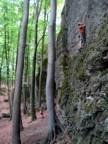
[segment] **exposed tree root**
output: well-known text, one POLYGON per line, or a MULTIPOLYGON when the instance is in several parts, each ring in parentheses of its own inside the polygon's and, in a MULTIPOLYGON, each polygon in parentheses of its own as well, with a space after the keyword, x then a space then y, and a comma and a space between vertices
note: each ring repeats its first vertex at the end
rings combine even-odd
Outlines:
POLYGON ((48 133, 46 140, 45 138, 44 144, 55 144, 55 139, 56 141, 55 135, 55 133, 56 135, 55 130, 53 130, 52 133, 48 133))
POLYGON ((45 140, 43 144, 57 144, 57 142, 63 142, 67 144, 72 144, 70 137, 69 137, 67 132, 68 128, 64 128, 62 124, 60 122, 56 114, 55 115, 55 131, 54 129, 52 133, 48 133, 47 138, 45 140))

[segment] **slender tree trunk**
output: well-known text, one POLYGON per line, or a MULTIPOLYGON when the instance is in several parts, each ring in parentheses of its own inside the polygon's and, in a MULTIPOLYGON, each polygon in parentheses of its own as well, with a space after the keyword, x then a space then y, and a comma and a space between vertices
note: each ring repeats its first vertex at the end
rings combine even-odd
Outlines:
POLYGON ((3 58, 4 52, 5 48, 4 50, 5 46, 3 49, 1 62, 0 69, 0 86, 1 88, 1 83, 2 79, 1 78, 2 74, 2 70, 3 58))
MULTIPOLYGON (((41 107, 42 103, 42 71, 43 67, 42 62, 43 62, 43 58, 41 56, 41 61, 40 70, 39 83, 39 107, 41 107)), ((42 53, 42 55, 43 55, 43 54, 42 53)))
POLYGON ((21 114, 20 110, 21 100, 22 82, 23 71, 24 61, 24 54, 26 41, 27 27, 28 23, 29 9, 29 0, 24 0, 24 8, 23 19, 21 32, 20 37, 19 45, 18 56, 18 61, 17 68, 16 77, 15 90, 14 97, 13 110, 13 114, 12 121, 13 119, 12 126, 12 144, 21 144, 20 133, 20 128, 21 114))
MULTIPOLYGON (((31 71, 30 62, 30 47, 28 45, 27 56, 27 81, 28 93, 29 97, 31 92, 31 87, 29 77, 29 72, 31 71)), ((29 39, 29 44, 31 41, 31 34, 30 32, 29 39)), ((29 104, 30 106, 30 101, 29 104)))
POLYGON ((18 51, 19 45, 20 35, 21 25, 21 21, 20 24, 20 28, 19 26, 18 37, 17 46, 17 50, 16 54, 17 52, 16 57, 16 62, 15 73, 17 71, 17 67, 18 59, 18 51))
POLYGON ((43 59, 44 47, 44 39, 47 25, 46 22, 46 7, 45 5, 44 12, 44 22, 45 24, 43 32, 42 46, 41 62, 40 65, 40 70, 39 83, 39 107, 41 107, 41 106, 42 101, 41 103, 42 99, 41 101, 42 97, 42 77, 43 65, 43 61, 44 57, 43 59))
POLYGON ((32 74, 31 89, 31 111, 32 121, 36 119, 35 104, 35 77, 36 73, 35 75, 36 69, 36 59, 37 49, 38 43, 37 45, 38 41, 37 43, 38 31, 38 21, 41 9, 42 3, 43 0, 41 0, 40 7, 39 6, 39 1, 37 1, 36 11, 35 16, 35 22, 34 37, 34 51, 32 65, 32 74))
MULTIPOLYGON (((28 54, 29 48, 29 43, 27 47, 26 50, 27 48, 25 55, 24 63, 24 67, 23 80, 23 114, 27 114, 27 107, 26 102, 27 100, 26 91, 28 87, 27 86, 27 82, 28 70, 28 66, 29 52, 28 54)), ((30 42, 30 37, 29 40, 28 42, 30 42)))
POLYGON ((9 85, 10 73, 9 64, 10 64, 9 60, 10 62, 9 57, 10 57, 9 53, 10 55, 9 49, 10 51, 9 41, 10 43, 9 39, 10 41, 9 32, 8 30, 8 40, 7 53, 6 52, 7 56, 6 55, 7 59, 7 81, 8 95, 9 104, 10 112, 10 121, 12 118, 12 106, 11 101, 10 94, 9 90, 10 91, 9 85))
MULTIPOLYGON (((27 106, 26 106, 26 99, 28 99, 26 98, 26 83, 28 82, 26 80, 25 72, 24 73, 23 77, 24 77, 23 79, 25 80, 23 80, 23 114, 27 114, 27 106)), ((25 70, 24 70, 25 71, 25 70)))
POLYGON ((6 25, 4 25, 4 43, 5 53, 7 68, 7 92, 9 104, 9 108, 10 112, 9 111, 10 115, 10 121, 12 117, 12 110, 10 98, 9 89, 9 32, 7 30, 6 25), (7 40, 7 35, 8 37, 8 43, 7 40))
POLYGON ((35 78, 35 104, 37 104, 38 98, 38 90, 39 90, 37 82, 37 78, 35 78))
POLYGON ((32 121, 36 119, 35 103, 35 76, 36 64, 36 60, 37 46, 37 34, 38 26, 37 11, 37 6, 36 8, 35 18, 35 22, 34 37, 34 51, 32 65, 32 73, 31 88, 31 113, 32 121))
MULTIPOLYGON (((13 58, 12 71, 13 71, 12 74, 12 85, 11 89, 15 88, 14 87, 14 77, 15 67, 14 69, 15 57, 14 58, 15 51, 13 47, 13 58)), ((13 33, 11 31, 11 44, 12 46, 13 37, 13 33)), ((11 97, 11 99, 12 99, 12 98, 11 97)))
POLYGON ((46 90, 46 100, 47 104, 48 116, 48 132, 52 141, 53 140, 55 139, 55 122, 54 107, 54 82, 55 66, 55 30, 56 14, 56 0, 50 0, 51 4, 50 20, 49 24, 48 35, 48 60, 47 75, 46 90))

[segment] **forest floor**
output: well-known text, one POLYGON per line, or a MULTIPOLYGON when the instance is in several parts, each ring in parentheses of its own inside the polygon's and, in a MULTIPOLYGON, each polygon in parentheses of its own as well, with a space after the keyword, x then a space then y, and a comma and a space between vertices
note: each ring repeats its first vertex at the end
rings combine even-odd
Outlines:
MULTIPOLYGON (((48 128, 47 119, 47 113, 48 112, 44 111, 44 118, 41 118, 41 116, 39 112, 36 113, 37 117, 37 120, 32 122, 31 121, 31 117, 26 115, 22 115, 22 118, 24 130, 22 131, 21 132, 21 140, 22 144, 37 144, 42 142, 47 135, 48 128)), ((1 116, 3 113, 7 113, 8 115, 9 111, 9 106, 8 102, 4 102, 5 99, 7 99, 6 95, 2 93, 2 95, 0 92, 0 144, 11 144, 12 132, 12 121, 9 120, 9 118, 1 118, 1 116)))

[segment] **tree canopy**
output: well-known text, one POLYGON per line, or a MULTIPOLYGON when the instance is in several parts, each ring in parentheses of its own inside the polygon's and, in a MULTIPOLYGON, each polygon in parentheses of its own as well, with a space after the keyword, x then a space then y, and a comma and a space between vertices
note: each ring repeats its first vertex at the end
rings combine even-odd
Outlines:
MULTIPOLYGON (((9 80, 15 80, 15 70, 16 64, 17 50, 18 46, 20 29, 22 24, 22 20, 23 4, 24 3, 23 0, 13 1, 15 0, 1 0, 0 3, 0 45, 0 62, 1 78, 2 80, 6 80, 7 78, 7 70, 6 53, 4 52, 8 51, 8 56, 9 72, 10 70, 9 76, 10 74, 9 80), (5 50, 4 46, 6 43, 6 50, 5 50)), ((30 78, 31 74, 31 70, 33 51, 33 46, 34 36, 33 38, 34 32, 34 14, 36 3, 35 1, 31 0, 30 3, 30 7, 29 20, 27 34, 27 39, 26 46, 29 46, 29 70, 30 68, 28 75, 30 78)), ((45 25, 48 24, 49 20, 50 6, 50 2, 49 0, 45 0, 44 2, 43 0, 41 12, 39 17, 38 28, 38 41, 42 36, 43 30, 45 25), (44 20, 44 8, 46 4, 47 10, 47 17, 45 22, 44 20)), ((61 11, 63 7, 63 0, 58 0, 57 6, 58 4, 57 15, 57 19, 56 17, 57 25, 57 35, 60 29, 61 13, 61 11)), ((46 54, 48 42, 48 28, 46 31, 45 37, 45 41, 44 43, 46 48, 44 50, 44 54, 46 58, 46 54)), ((38 51, 37 55, 38 59, 42 50, 42 41, 40 41, 37 51, 38 51)), ((37 68, 39 64, 39 59, 37 62, 37 68)), ((37 71, 38 73, 38 68, 37 71)))

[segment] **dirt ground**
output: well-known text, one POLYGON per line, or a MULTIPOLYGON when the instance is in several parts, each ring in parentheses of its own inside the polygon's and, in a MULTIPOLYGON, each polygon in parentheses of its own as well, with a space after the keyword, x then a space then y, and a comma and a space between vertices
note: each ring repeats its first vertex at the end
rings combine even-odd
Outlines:
MULTIPOLYGON (((47 135, 48 124, 47 123, 47 113, 48 112, 44 111, 44 117, 42 120, 40 113, 38 112, 35 114, 37 115, 37 119, 36 121, 30 122, 31 120, 30 116, 24 115, 22 115, 23 125, 24 129, 21 133, 21 140, 22 144, 38 144, 39 142, 44 140, 44 139, 47 135)), ((12 121, 9 120, 9 118, 4 118, 0 119, 0 144, 11 144, 12 132, 12 121)), ((9 113, 9 106, 8 102, 3 102, 5 101, 3 100, 8 98, 4 95, 0 94, 0 116, 3 113, 9 113)))

